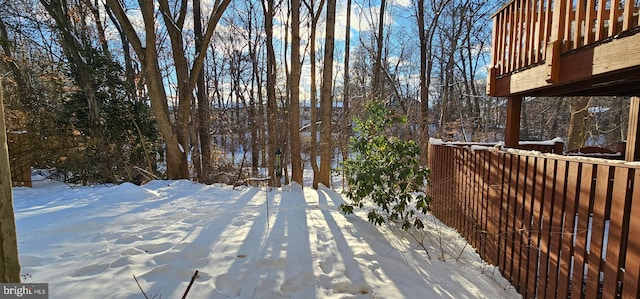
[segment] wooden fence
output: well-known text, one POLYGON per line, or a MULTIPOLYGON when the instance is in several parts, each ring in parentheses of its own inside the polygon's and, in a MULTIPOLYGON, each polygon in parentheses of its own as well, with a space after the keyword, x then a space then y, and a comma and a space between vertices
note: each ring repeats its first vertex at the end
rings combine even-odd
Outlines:
POLYGON ((28 142, 28 135, 21 132, 7 132, 9 156, 10 160, 12 184, 14 186, 19 186, 32 187, 31 168, 31 163, 30 152, 28 142))
POLYGON ((498 267, 502 273, 525 298, 639 298, 640 248, 640 164, 617 163, 600 159, 584 159, 554 155, 543 155, 530 152, 511 152, 488 148, 485 150, 444 144, 438 145, 431 144, 429 165, 432 171, 430 193, 433 198, 432 210, 434 215, 450 226, 456 228, 476 249, 486 261, 498 267))

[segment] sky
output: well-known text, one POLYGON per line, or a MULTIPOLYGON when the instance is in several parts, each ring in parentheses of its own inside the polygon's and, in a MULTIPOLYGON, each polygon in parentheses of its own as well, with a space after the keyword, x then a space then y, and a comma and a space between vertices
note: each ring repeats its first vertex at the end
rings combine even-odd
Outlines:
MULTIPOLYGON (((417 61, 418 49, 417 27, 412 0, 392 0, 387 3, 385 18, 385 35, 391 33, 390 38, 385 41, 387 60, 391 63, 399 63, 404 69, 398 75, 402 84, 408 84, 410 90, 417 90, 419 66, 417 61)), ((352 51, 363 44, 372 51, 375 46, 371 41, 374 31, 377 35, 377 26, 380 8, 380 0, 369 0, 367 1, 353 1, 351 15, 351 36, 352 66, 355 59, 368 59, 352 51)), ((247 41, 243 38, 235 38, 242 34, 242 28, 230 29, 227 22, 239 16, 246 19, 247 1, 233 1, 225 13, 224 19, 217 27, 217 32, 225 32, 233 38, 222 40, 213 39, 218 55, 224 55, 223 48, 234 48, 248 52, 247 41)), ((288 1, 276 1, 278 8, 274 23, 274 42, 278 64, 279 90, 286 91, 284 78, 286 71, 284 61, 290 59, 290 51, 285 51, 284 47, 286 40, 292 37, 286 33, 288 24, 288 1)), ((333 68, 334 90, 341 91, 343 83, 346 24, 346 0, 337 1, 334 63, 333 68)), ((323 61, 319 57, 316 71, 311 69, 308 55, 309 17, 303 3, 301 37, 301 51, 305 57, 302 68, 300 96, 302 102, 309 102, 312 71, 316 73, 319 88, 323 61)), ((315 31, 318 57, 322 56, 325 36, 324 20, 325 12, 320 13, 320 21, 315 31)), ((141 16, 138 9, 133 8, 128 11, 131 21, 140 31, 139 35, 143 37, 141 16)), ((212 1, 203 1, 203 19, 208 19, 212 5, 212 1)), ((107 23, 109 35, 115 40, 119 40, 112 24, 107 23)), ((186 17, 185 31, 190 32, 193 26, 191 17, 186 17)), ((255 15, 262 15, 261 3, 254 3, 255 15)), ((167 84, 167 94, 175 94, 174 90, 167 84)), ((230 90, 230 83, 226 82, 220 85, 230 90)), ((184 44, 191 50, 192 44, 188 41, 184 44)), ((480 66, 479 71, 484 74, 485 69, 480 66)), ((163 22, 159 21, 157 26, 163 26, 163 22)), ((232 94, 228 90, 222 94, 232 94)), ((481 49, 488 53, 488 48, 481 49)), ((189 3, 189 14, 192 11, 189 3)), ((255 22, 263 22, 258 18, 255 22)), ((316 7, 320 1, 315 2, 316 7)))
MULTIPOLYGON (((353 1, 351 16, 351 48, 357 47, 363 37, 366 41, 370 37, 369 33, 377 28, 380 0, 371 1, 353 1)), ((385 24, 395 32, 401 32, 404 40, 414 40, 417 46, 417 38, 413 38, 415 27, 411 0, 392 0, 387 3, 387 11, 385 15, 385 24)), ((336 12, 336 30, 335 35, 336 41, 334 58, 335 60, 333 73, 335 78, 342 78, 344 55, 346 27, 346 1, 338 1, 336 12)), ((287 18, 286 14, 288 2, 284 1, 275 17, 274 34, 277 60, 282 62, 285 53, 282 47, 285 43, 287 18)), ((308 56, 303 63, 301 86, 301 99, 309 99, 309 94, 311 69, 308 56)), ((138 31, 142 42, 144 43, 144 28, 139 9, 134 8, 127 10, 131 22, 138 31)), ((320 16, 320 21, 316 30, 317 50, 321 56, 324 45, 325 31, 324 25, 325 12, 323 11, 320 16)), ((309 30, 306 25, 309 21, 305 10, 301 16, 303 24, 301 30, 301 52, 308 54, 307 43, 308 45, 309 30)), ((106 22, 108 36, 115 42, 119 43, 119 35, 111 23, 106 22)), ((211 11, 212 1, 202 1, 202 8, 203 19, 207 19, 211 11)), ((232 39, 239 43, 235 48, 247 50, 244 39, 232 39)), ((192 19, 187 16, 185 26, 186 31, 191 31, 193 27, 192 19)), ((230 31, 222 21, 217 27, 217 31, 230 31)), ((285 74, 284 63, 280 62, 279 74, 285 74)), ((243 2, 232 2, 238 9, 242 10, 243 2)), ((316 70, 318 81, 321 76, 321 69, 316 70)), ((336 85, 342 86, 342 80, 337 80, 336 85)), ((228 8, 225 14, 229 16, 231 8, 228 8)), ((318 60, 318 67, 321 68, 322 62, 318 60)), ((261 10, 259 4, 256 9, 261 10)), ((221 42, 213 40, 216 44, 221 42)), ((175 93, 168 90, 169 94, 175 93)), ((191 5, 188 12, 191 13, 191 5)), ((316 6, 320 1, 316 1, 316 6)))

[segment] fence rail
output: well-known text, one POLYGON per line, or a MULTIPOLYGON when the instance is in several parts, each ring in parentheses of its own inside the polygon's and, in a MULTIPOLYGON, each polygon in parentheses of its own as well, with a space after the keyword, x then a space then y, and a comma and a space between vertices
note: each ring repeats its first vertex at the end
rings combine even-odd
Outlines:
POLYGON ((28 137, 26 134, 13 132, 7 132, 8 149, 10 154, 10 160, 12 184, 14 186, 21 186, 30 187, 32 186, 30 153, 28 143, 28 137))
POLYGON ((586 159, 521 152, 508 152, 495 149, 475 150, 459 146, 431 144, 429 165, 432 171, 430 193, 434 200, 432 210, 435 216, 456 229, 472 244, 486 261, 497 266, 502 273, 525 298, 616 298, 638 298, 640 293, 640 165, 595 159, 586 159))

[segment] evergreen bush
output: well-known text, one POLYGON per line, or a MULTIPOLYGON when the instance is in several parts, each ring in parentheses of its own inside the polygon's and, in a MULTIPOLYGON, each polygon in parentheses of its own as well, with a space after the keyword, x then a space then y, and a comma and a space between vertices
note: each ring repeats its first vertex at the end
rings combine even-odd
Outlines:
POLYGON ((354 135, 350 141, 351 156, 341 164, 348 186, 345 190, 346 196, 351 202, 340 205, 340 210, 346 214, 352 214, 355 208, 368 210, 368 220, 376 225, 388 222, 398 223, 405 230, 412 228, 421 229, 425 226, 418 216, 428 212, 431 199, 424 193, 428 183, 429 169, 423 166, 420 161, 420 147, 414 140, 404 141, 387 133, 396 125, 406 122, 406 118, 400 118, 395 116, 385 107, 381 103, 373 102, 368 105, 361 117, 355 119, 354 135))

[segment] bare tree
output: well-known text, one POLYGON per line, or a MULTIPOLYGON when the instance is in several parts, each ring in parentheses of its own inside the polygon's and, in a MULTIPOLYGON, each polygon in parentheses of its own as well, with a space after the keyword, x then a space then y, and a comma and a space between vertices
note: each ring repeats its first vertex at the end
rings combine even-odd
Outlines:
POLYGON ((591 97, 576 97, 569 99, 570 105, 570 113, 571 111, 567 136, 567 149, 570 150, 577 149, 583 147, 587 138, 587 131, 591 117, 588 109, 591 101, 591 97))
POLYGON ((350 93, 349 92, 350 78, 349 74, 350 52, 351 11, 352 0, 347 0, 345 34, 345 46, 344 67, 343 82, 342 115, 341 124, 342 128, 341 132, 342 142, 342 159, 347 159, 349 139, 352 133, 351 130, 351 120, 349 102, 350 93))
POLYGON ((462 42, 461 37, 464 32, 463 29, 464 22, 463 18, 466 5, 464 1, 460 3, 453 1, 449 7, 443 10, 443 17, 440 18, 439 30, 436 30, 439 43, 438 59, 440 63, 439 81, 440 109, 437 136, 442 139, 443 131, 449 128, 445 123, 449 123, 453 120, 458 119, 459 121, 453 122, 459 124, 462 137, 466 140, 466 134, 463 122, 463 118, 459 116, 462 110, 454 108, 459 107, 460 95, 458 91, 459 76, 456 76, 457 55, 457 50, 462 42))
POLYGON ((313 184, 314 188, 317 188, 317 182, 316 178, 319 178, 320 174, 319 167, 316 160, 317 156, 317 119, 318 121, 317 112, 317 83, 316 72, 317 68, 316 57, 316 30, 320 16, 325 0, 321 0, 316 11, 314 0, 309 0, 309 2, 304 1, 311 16, 310 29, 309 28, 310 36, 310 40, 309 55, 311 72, 310 77, 311 82, 310 85, 310 130, 311 134, 310 145, 310 162, 313 172, 314 180, 313 184))
MULTIPOLYGON (((483 58, 484 52, 477 49, 484 49, 489 42, 491 31, 490 15, 495 9, 495 7, 482 0, 468 0, 462 8, 461 18, 464 25, 464 34, 462 37, 461 46, 458 50, 459 54, 458 69, 460 70, 464 87, 464 95, 468 109, 467 118, 475 124, 473 133, 477 136, 482 136, 482 130, 486 128, 486 124, 482 116, 486 111, 481 111, 481 104, 486 101, 487 97, 481 94, 476 74, 478 69, 486 62, 483 58)), ((490 109, 488 106, 484 109, 490 109)))
POLYGON ((384 36, 384 17, 386 9, 386 0, 381 0, 379 13, 378 24, 378 31, 375 37, 376 41, 376 53, 374 59, 373 77, 372 84, 372 94, 371 98, 374 99, 381 96, 380 91, 383 89, 381 79, 383 66, 383 62, 384 36))
MULTIPOLYGON (((134 60, 132 56, 131 50, 128 39, 123 29, 119 24, 112 10, 107 6, 105 6, 105 10, 109 18, 114 25, 119 35, 122 46, 122 52, 124 60, 125 70, 126 79, 129 85, 128 92, 130 97, 134 98, 137 96, 142 96, 142 94, 138 95, 136 90, 143 90, 142 86, 138 86, 136 81, 136 77, 139 72, 134 65, 134 60)), ((151 171, 151 168, 148 169, 151 171)))
POLYGON ((322 183, 326 186, 330 186, 330 177, 333 147, 332 132, 332 115, 333 111, 332 107, 333 75, 335 25, 336 0, 327 0, 326 25, 325 42, 321 98, 320 108, 321 110, 321 131, 320 144, 321 160, 319 177, 316 179, 314 176, 314 188, 318 188, 318 183, 322 183))
POLYGON ((159 130, 166 142, 167 176, 170 179, 188 178, 188 170, 187 151, 190 144, 189 139, 189 118, 194 89, 204 63, 205 52, 213 35, 215 28, 231 0, 217 0, 207 22, 207 26, 197 55, 190 65, 185 52, 183 31, 187 12, 187 0, 181 0, 179 10, 175 15, 171 11, 167 0, 159 0, 159 14, 156 14, 153 1, 140 1, 140 10, 143 18, 144 28, 144 44, 138 35, 119 0, 107 0, 106 4, 111 9, 141 62, 153 111, 159 130), (164 83, 161 70, 158 61, 158 42, 156 34, 157 15, 162 18, 166 26, 170 39, 176 78, 178 103, 177 107, 173 107, 177 114, 174 131, 169 111, 168 97, 164 88, 164 83))
POLYGON ((276 61, 273 43, 273 21, 275 13, 275 7, 274 0, 267 0, 266 3, 262 2, 263 6, 266 35, 267 67, 267 82, 266 86, 267 98, 267 117, 268 139, 267 153, 268 161, 268 173, 271 178, 271 185, 276 185, 280 182, 275 177, 275 163, 274 154, 277 147, 277 129, 276 125, 277 109, 276 94, 275 90, 276 86, 276 61))
POLYGON ((252 169, 252 174, 256 175, 258 172, 260 153, 265 151, 262 140, 264 130, 263 125, 262 102, 262 91, 263 73, 261 70, 261 61, 260 56, 261 50, 261 46, 264 42, 262 34, 254 34, 254 32, 260 32, 260 29, 254 29, 254 23, 257 27, 261 23, 256 20, 256 11, 253 1, 248 0, 243 12, 240 12, 239 15, 247 14, 246 27, 246 38, 248 46, 248 52, 252 71, 250 83, 249 103, 248 114, 248 125, 250 129, 252 169))
POLYGON ((291 47, 291 67, 289 83, 290 99, 290 123, 289 127, 292 171, 291 176, 292 181, 303 184, 303 168, 301 155, 300 120, 300 80, 302 63, 300 59, 300 0, 291 0, 291 32, 292 36, 291 47))
MULTIPOLYGON (((205 174, 211 173, 212 169, 212 141, 210 133, 210 126, 211 112, 209 99, 206 90, 204 68, 202 68, 197 76, 196 88, 197 108, 196 118, 197 120, 197 142, 193 142, 197 148, 199 144, 199 155, 200 165, 196 165, 197 174, 199 179, 203 178, 205 174)), ((206 56, 206 53, 201 53, 204 36, 203 37, 202 23, 201 4, 200 0, 193 0, 194 26, 196 56, 201 55, 206 56)))
POLYGON ((431 77, 434 64, 432 44, 440 16, 444 8, 450 0, 431 0, 432 16, 428 26, 425 18, 426 10, 426 0, 417 0, 415 2, 419 34, 420 48, 420 103, 420 143, 422 147, 421 154, 423 163, 427 163, 428 157, 429 125, 429 88, 431 84, 431 77))
MULTIPOLYGON (((69 61, 72 71, 77 74, 76 78, 80 87, 83 91, 84 95, 87 99, 90 129, 93 131, 94 136, 100 134, 99 125, 99 106, 96 97, 96 89, 92 80, 93 76, 91 68, 86 62, 87 60, 82 53, 87 51, 85 45, 81 44, 81 40, 86 40, 88 36, 79 36, 76 33, 76 26, 71 22, 72 15, 69 11, 66 1, 56 0, 40 0, 41 3, 55 21, 58 34, 61 40, 60 44, 63 49, 65 55, 69 61)), ((82 15, 77 17, 83 19, 82 15)))

